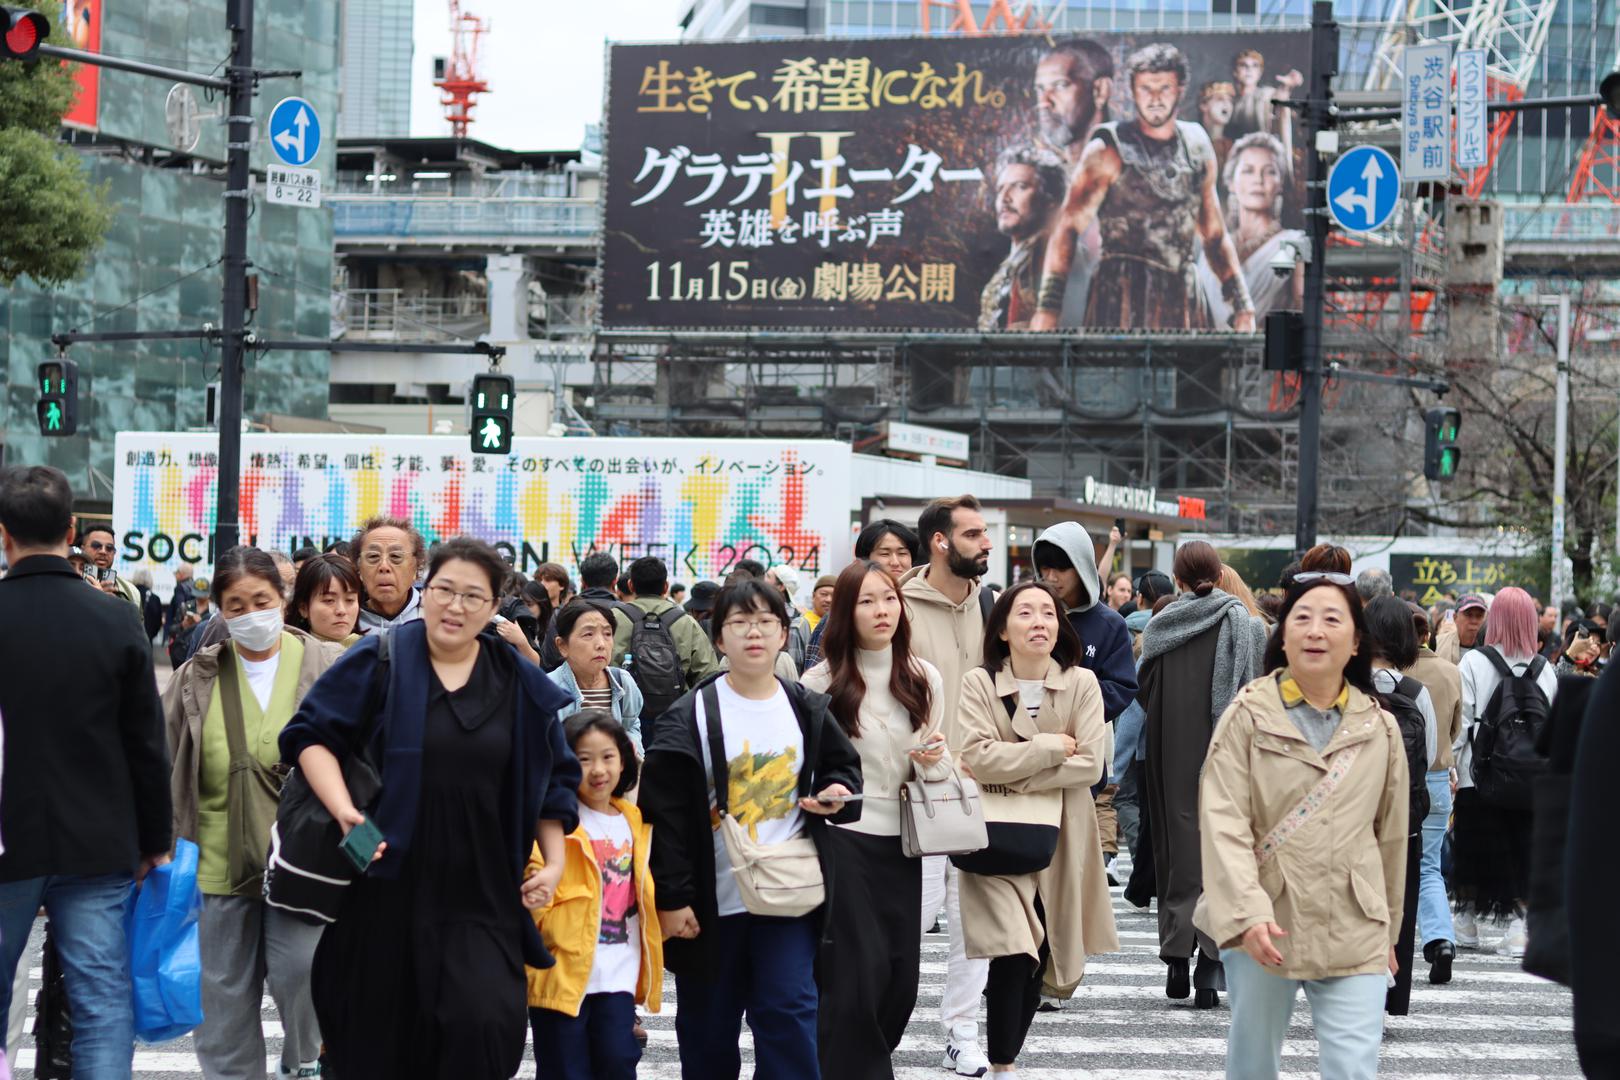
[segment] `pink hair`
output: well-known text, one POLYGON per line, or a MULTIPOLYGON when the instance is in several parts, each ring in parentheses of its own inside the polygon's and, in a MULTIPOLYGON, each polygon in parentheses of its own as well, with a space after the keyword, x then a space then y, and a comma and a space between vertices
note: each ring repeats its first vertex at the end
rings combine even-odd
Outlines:
POLYGON ((1497 593, 1488 613, 1485 644, 1495 647, 1504 657, 1519 659, 1532 658, 1538 653, 1538 610, 1535 602, 1522 588, 1508 587, 1497 593))

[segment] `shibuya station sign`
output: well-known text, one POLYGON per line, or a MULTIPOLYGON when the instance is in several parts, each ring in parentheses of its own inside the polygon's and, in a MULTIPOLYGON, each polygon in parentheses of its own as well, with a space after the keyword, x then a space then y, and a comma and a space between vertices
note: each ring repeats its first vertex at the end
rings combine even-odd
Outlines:
POLYGON ((1103 483, 1088 475, 1084 483, 1082 501, 1091 505, 1157 516, 1195 520, 1205 520, 1207 516, 1205 499, 1193 497, 1178 497, 1173 501, 1159 499, 1157 489, 1103 483))
POLYGON ((1274 269, 1303 236, 1302 130, 1293 101, 1309 86, 1309 32, 1302 30, 1173 33, 1145 30, 1111 33, 613 45, 607 79, 600 318, 603 329, 879 329, 984 332, 1039 330, 1255 331, 1269 309, 1299 307, 1299 275, 1274 269))

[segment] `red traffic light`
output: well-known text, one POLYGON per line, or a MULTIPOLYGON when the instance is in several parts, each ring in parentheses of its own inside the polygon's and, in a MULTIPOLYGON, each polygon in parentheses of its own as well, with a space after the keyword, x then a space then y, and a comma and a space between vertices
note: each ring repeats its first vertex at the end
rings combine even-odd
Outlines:
POLYGON ((3 48, 0 52, 0 59, 30 60, 35 58, 39 47, 49 35, 49 22, 42 13, 25 9, 0 8, 0 27, 3 31, 3 48))

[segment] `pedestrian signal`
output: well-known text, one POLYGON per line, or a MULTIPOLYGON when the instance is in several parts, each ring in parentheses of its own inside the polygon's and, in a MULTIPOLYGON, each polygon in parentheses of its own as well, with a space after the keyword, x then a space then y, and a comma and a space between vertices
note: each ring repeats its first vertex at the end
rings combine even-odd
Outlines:
POLYGON ((0 59, 25 60, 35 60, 40 45, 44 43, 50 32, 49 22, 44 15, 36 11, 20 8, 0 7, 0 59))
POLYGON ((469 412, 469 425, 472 452, 505 456, 511 454, 515 397, 515 381, 512 376, 493 373, 487 373, 473 377, 468 390, 469 412))
POLYGON ((1456 444, 1461 419, 1459 409, 1442 407, 1430 409, 1425 412, 1425 443, 1424 476, 1430 481, 1443 481, 1455 478, 1460 462, 1460 451, 1456 444))
POLYGON ((40 393, 36 408, 40 434, 48 436, 70 436, 76 433, 78 388, 77 363, 64 357, 37 364, 37 383, 40 393))

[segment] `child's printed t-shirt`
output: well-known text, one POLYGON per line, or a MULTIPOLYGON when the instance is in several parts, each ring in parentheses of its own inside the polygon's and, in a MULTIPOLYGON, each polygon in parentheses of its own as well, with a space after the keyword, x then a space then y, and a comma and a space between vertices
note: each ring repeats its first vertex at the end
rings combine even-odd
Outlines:
POLYGON ((579 808, 580 821, 590 841, 602 877, 602 906, 600 928, 594 961, 585 993, 635 993, 640 964, 640 936, 633 866, 633 836, 627 819, 620 813, 604 814, 582 804, 579 808))

